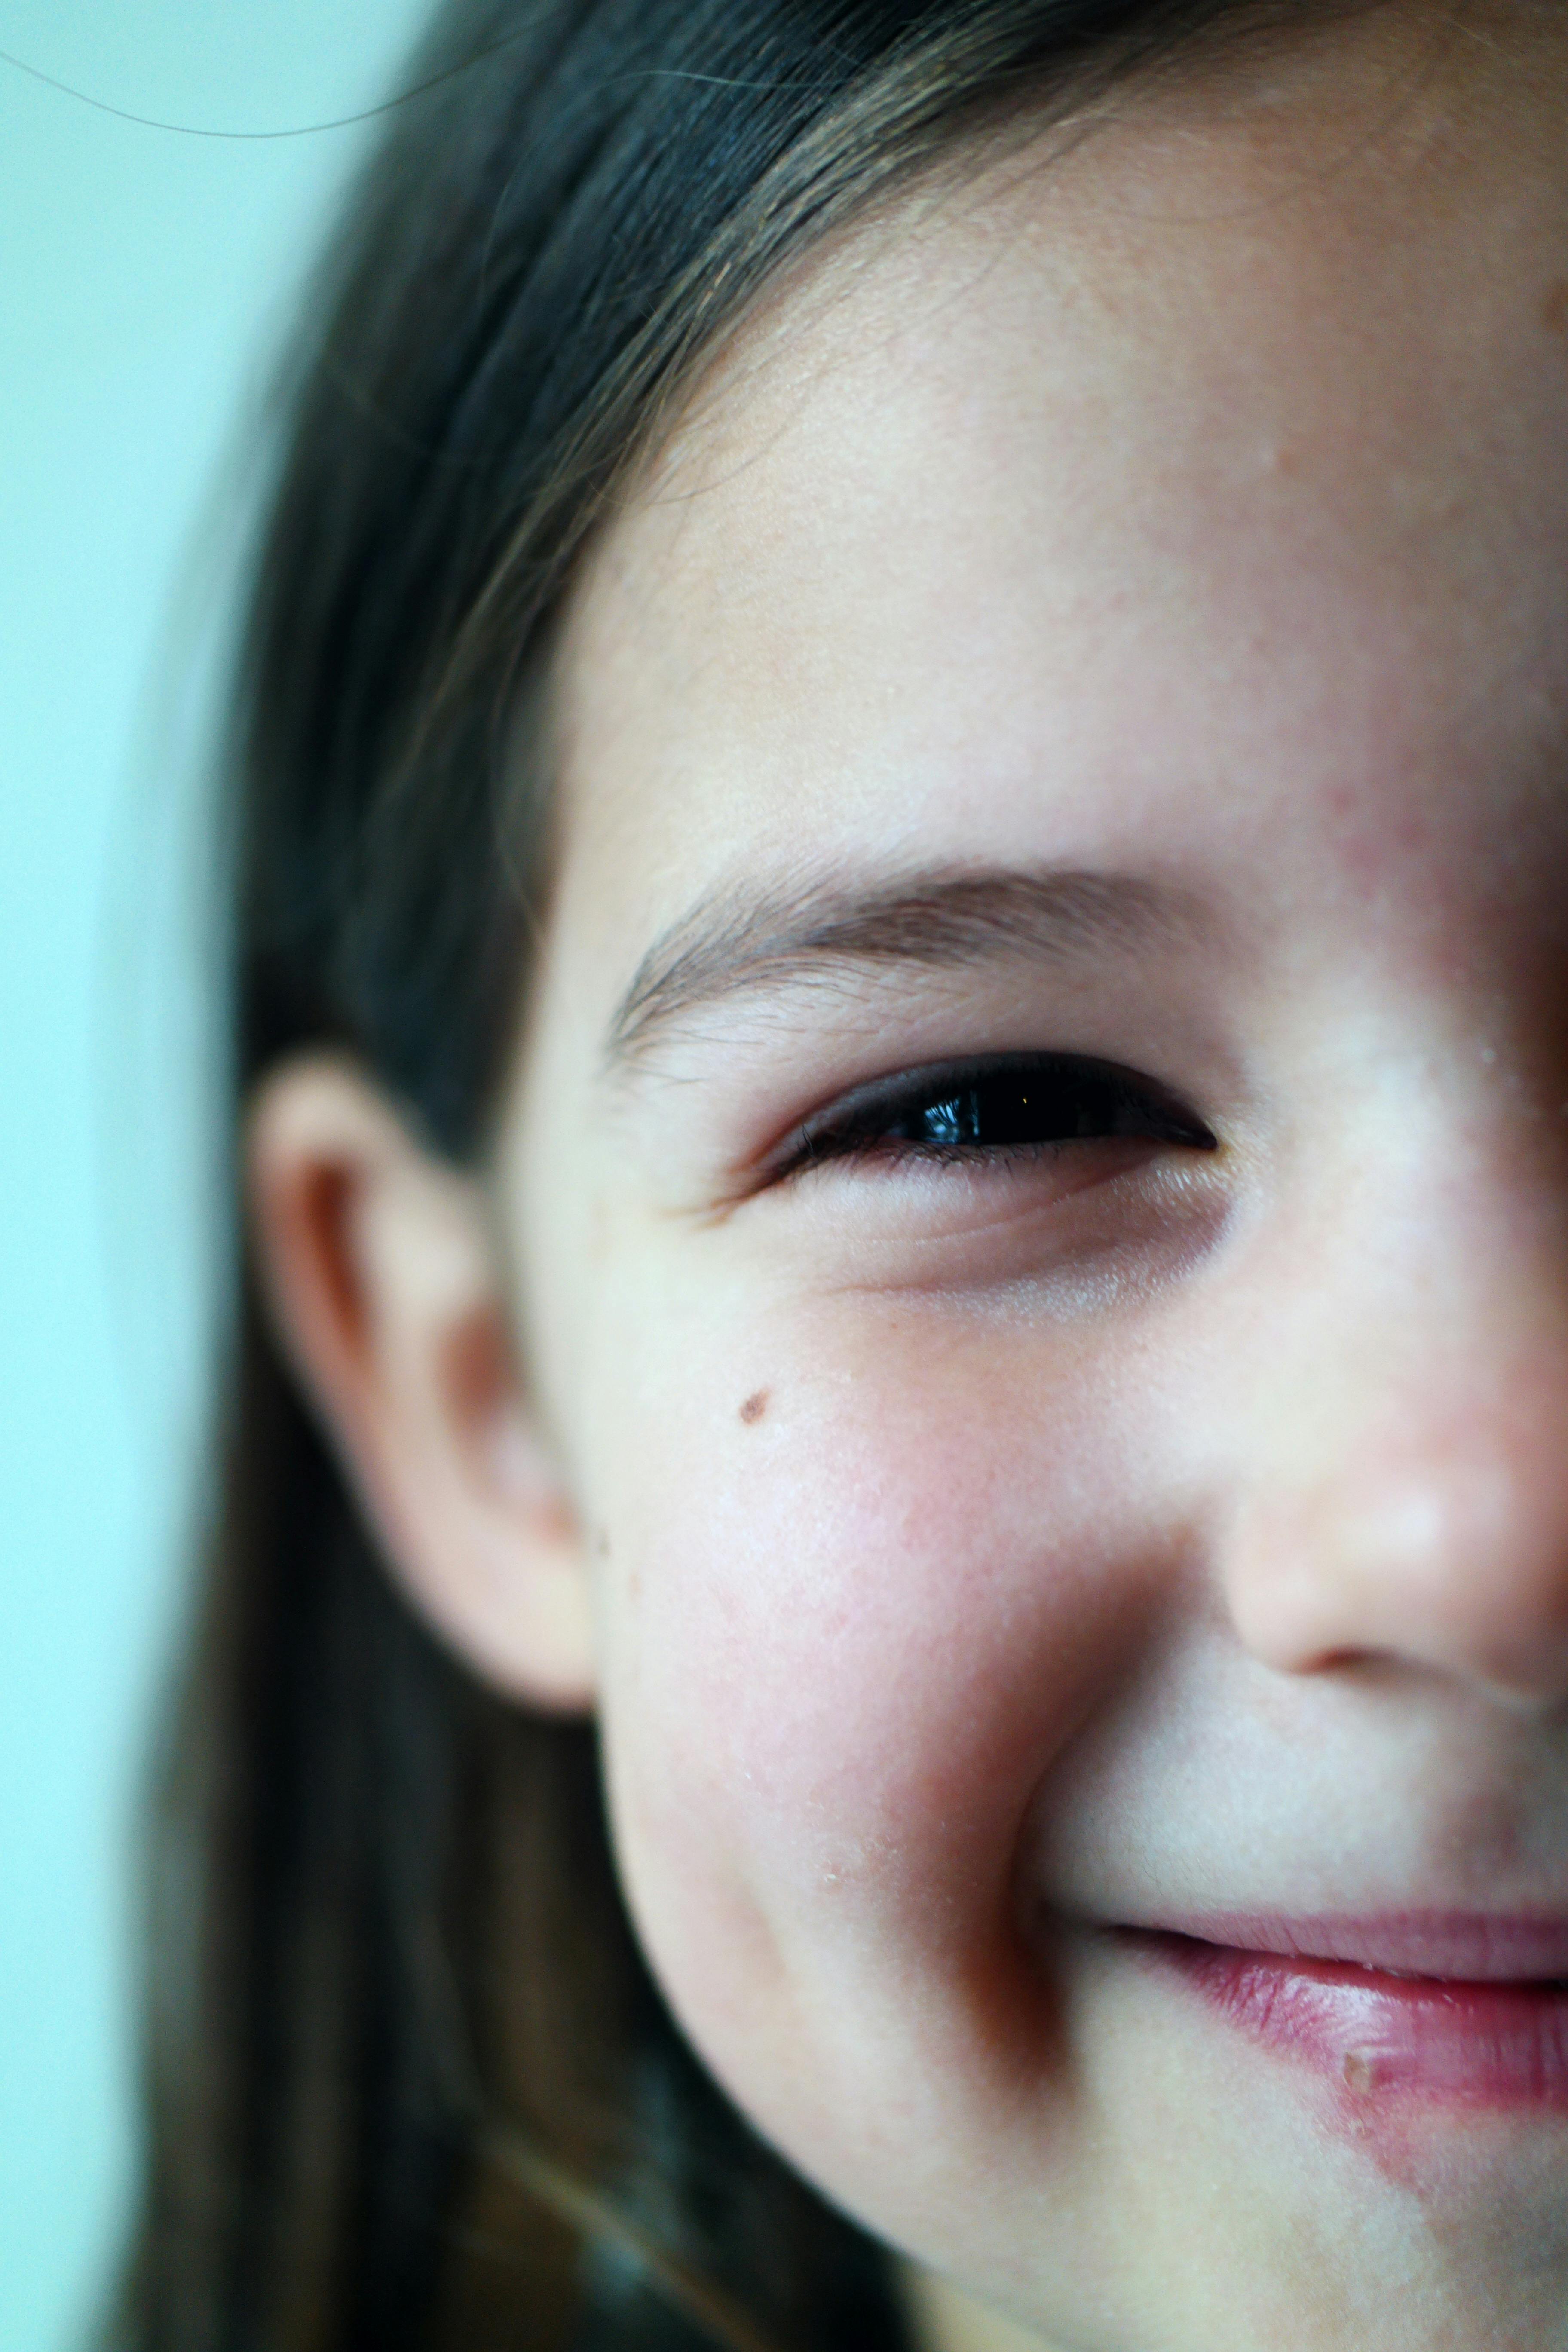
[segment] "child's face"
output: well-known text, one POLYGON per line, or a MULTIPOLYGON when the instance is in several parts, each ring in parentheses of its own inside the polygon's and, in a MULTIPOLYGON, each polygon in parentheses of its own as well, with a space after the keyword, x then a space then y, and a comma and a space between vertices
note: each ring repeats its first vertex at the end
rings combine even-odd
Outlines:
POLYGON ((567 790, 560 886, 502 1159, 526 1346, 597 1558, 599 1670, 613 1816, 634 1913, 676 2011, 737 2101, 837 2201, 1065 2346, 1250 2347, 1568 2346, 1568 2006, 1538 1989, 1422 1995, 1408 1977, 1568 1976, 1568 168, 1562 39, 1415 48, 1386 18, 1242 87, 1123 105, 1116 126, 867 231, 761 322, 594 562, 566 634, 560 717, 567 790), (1200 1974, 1158 1929, 1375 1965, 1200 1974))

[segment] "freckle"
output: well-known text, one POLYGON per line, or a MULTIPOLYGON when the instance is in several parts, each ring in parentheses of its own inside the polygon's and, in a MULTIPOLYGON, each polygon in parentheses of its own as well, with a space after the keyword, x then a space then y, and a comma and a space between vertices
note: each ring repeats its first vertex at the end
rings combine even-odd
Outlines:
POLYGON ((1553 283, 1544 299, 1542 311, 1542 322, 1549 331, 1559 333, 1568 331, 1568 279, 1560 279, 1553 283))
POLYGON ((754 1423, 762 1418, 766 1410, 769 1400, 769 1392, 765 1389, 756 1391, 747 1397, 739 1409, 739 1418, 745 1424, 754 1423))

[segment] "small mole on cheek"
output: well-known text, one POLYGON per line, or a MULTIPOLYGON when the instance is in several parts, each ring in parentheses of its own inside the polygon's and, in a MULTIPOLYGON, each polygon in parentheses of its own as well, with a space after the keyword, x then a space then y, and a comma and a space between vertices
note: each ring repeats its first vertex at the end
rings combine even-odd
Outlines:
POLYGON ((1549 331, 1556 333, 1568 332, 1568 279, 1558 279, 1552 285, 1543 301, 1542 312, 1542 322, 1549 331))
POLYGON ((760 1420, 766 1411, 769 1401, 769 1393, 764 1388, 750 1394, 740 1406, 739 1417, 742 1423, 753 1423, 760 1420))

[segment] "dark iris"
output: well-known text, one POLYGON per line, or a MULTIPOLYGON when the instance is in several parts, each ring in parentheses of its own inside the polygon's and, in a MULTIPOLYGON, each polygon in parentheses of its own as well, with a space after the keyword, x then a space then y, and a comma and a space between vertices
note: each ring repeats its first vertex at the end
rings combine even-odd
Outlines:
POLYGON ((925 1087, 910 1081, 875 1087, 842 1108, 812 1140, 813 1153, 867 1148, 881 1142, 905 1142, 918 1149, 985 1150, 1049 1146, 1080 1140, 1133 1137, 1212 1150, 1215 1139, 1203 1125, 1167 1097, 1156 1085, 1110 1065, 1065 1055, 932 1075, 925 1087))
POLYGON ((1146 1131, 1136 1107, 1122 1090, 1096 1074, 1048 1078, 1037 1074, 1000 1076, 973 1084, 918 1108, 889 1127, 890 1138, 927 1143, 989 1147, 1052 1142, 1146 1131))

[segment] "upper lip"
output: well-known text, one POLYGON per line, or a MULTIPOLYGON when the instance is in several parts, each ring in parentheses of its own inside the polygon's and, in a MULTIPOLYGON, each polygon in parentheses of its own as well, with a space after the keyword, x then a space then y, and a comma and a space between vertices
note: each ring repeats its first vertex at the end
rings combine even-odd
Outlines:
POLYGON ((1215 1912, 1162 1918, 1149 1926, 1227 1948, 1297 1958, 1352 1964, 1385 1973, 1473 1982, 1526 1982, 1568 1979, 1568 1908, 1559 1913, 1501 1914, 1415 1908, 1380 1913, 1293 1916, 1259 1912, 1215 1912))

